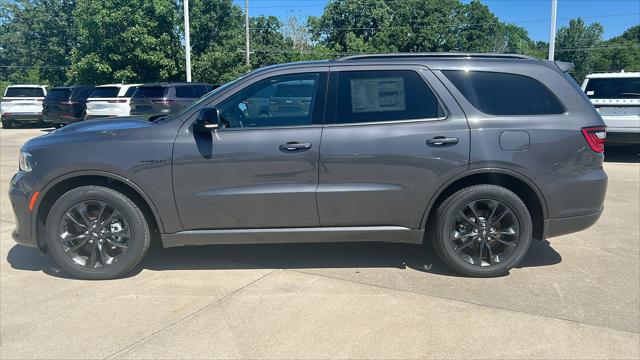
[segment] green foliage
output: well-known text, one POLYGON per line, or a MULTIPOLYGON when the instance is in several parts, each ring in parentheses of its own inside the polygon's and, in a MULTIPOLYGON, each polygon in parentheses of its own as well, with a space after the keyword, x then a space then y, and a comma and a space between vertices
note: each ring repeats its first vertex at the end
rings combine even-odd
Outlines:
POLYGON ((11 67, 0 67, 0 79, 14 83, 55 84, 62 84, 67 80, 65 70, 69 63, 69 54, 73 45, 74 34, 73 27, 74 20, 72 13, 75 6, 75 0, 20 0, 14 1, 0 0, 0 64, 11 67))
POLYGON ((597 54, 597 58, 594 62, 597 71, 610 71, 615 72, 623 70, 628 71, 640 71, 640 24, 630 28, 621 35, 604 42, 603 45, 604 49, 599 50, 597 54))
POLYGON ((76 45, 71 53, 72 65, 68 75, 72 82, 94 84, 116 82, 148 82, 180 79, 182 75, 183 52, 180 43, 180 35, 178 27, 178 13, 177 4, 171 0, 79 0, 72 16, 75 20, 76 45))
POLYGON ((575 67, 570 72, 573 77, 578 81, 582 79, 589 73, 594 71, 598 56, 600 56, 599 52, 591 48, 601 45, 602 41, 603 27, 597 22, 586 26, 583 20, 579 18, 570 21, 568 26, 559 28, 556 39, 557 53, 556 60, 560 60, 574 63, 575 67))

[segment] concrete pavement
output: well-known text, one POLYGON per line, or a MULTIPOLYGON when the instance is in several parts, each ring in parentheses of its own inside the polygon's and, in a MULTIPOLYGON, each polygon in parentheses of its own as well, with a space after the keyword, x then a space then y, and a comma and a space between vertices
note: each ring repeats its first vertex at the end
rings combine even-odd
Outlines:
POLYGON ((42 129, 0 129, 0 358, 92 358, 145 359, 160 358, 484 358, 640 358, 640 157, 618 151, 609 155, 605 167, 611 179, 605 210, 598 224, 583 232, 535 243, 520 268, 513 270, 509 276, 492 279, 471 279, 454 276, 429 250, 418 246, 390 244, 316 244, 217 246, 152 250, 141 267, 128 278, 111 281, 84 281, 67 278, 48 256, 40 256, 36 250, 15 244, 9 236, 14 222, 6 193, 9 180, 16 169, 18 148, 27 139, 44 133, 42 129))

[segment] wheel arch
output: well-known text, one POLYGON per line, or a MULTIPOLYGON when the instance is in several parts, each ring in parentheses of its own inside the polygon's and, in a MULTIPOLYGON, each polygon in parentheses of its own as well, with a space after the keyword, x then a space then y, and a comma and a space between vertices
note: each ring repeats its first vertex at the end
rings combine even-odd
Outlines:
POLYGON ((51 181, 41 189, 42 198, 38 201, 34 211, 35 217, 32 223, 32 234, 36 235, 38 248, 43 252, 47 252, 46 242, 44 235, 44 229, 47 215, 55 202, 62 194, 76 187, 88 185, 94 185, 107 187, 120 192, 129 197, 141 210, 149 222, 150 229, 152 234, 152 239, 163 232, 163 225, 157 209, 152 201, 146 193, 138 186, 125 177, 113 173, 101 171, 80 171, 66 174, 51 181))
POLYGON ((548 217, 548 210, 546 201, 542 193, 535 183, 522 174, 509 170, 497 168, 486 168, 484 169, 477 169, 465 172, 451 179, 440 187, 437 192, 431 199, 424 213, 421 225, 422 230, 428 228, 439 205, 452 194, 465 187, 482 184, 490 184, 502 186, 513 192, 521 198, 527 207, 531 215, 533 224, 533 239, 543 240, 545 221, 548 217))

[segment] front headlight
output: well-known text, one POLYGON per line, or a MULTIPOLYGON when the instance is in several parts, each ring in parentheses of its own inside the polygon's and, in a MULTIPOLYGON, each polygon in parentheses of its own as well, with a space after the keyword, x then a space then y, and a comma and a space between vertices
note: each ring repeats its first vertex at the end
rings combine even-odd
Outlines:
POLYGON ((33 163, 32 159, 31 154, 27 152, 21 151, 19 157, 19 169, 22 171, 27 172, 31 172, 33 167, 33 163))

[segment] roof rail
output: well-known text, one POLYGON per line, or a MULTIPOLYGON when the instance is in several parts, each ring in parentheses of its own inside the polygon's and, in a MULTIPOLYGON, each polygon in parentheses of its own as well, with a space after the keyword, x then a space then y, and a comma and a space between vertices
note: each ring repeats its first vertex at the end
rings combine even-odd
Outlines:
POLYGON ((335 61, 344 61, 368 59, 391 59, 414 58, 470 58, 493 59, 510 59, 533 60, 538 60, 536 58, 524 55, 514 54, 486 53, 466 53, 444 52, 433 52, 429 53, 400 53, 378 54, 366 54, 346 56, 335 59, 335 61))

